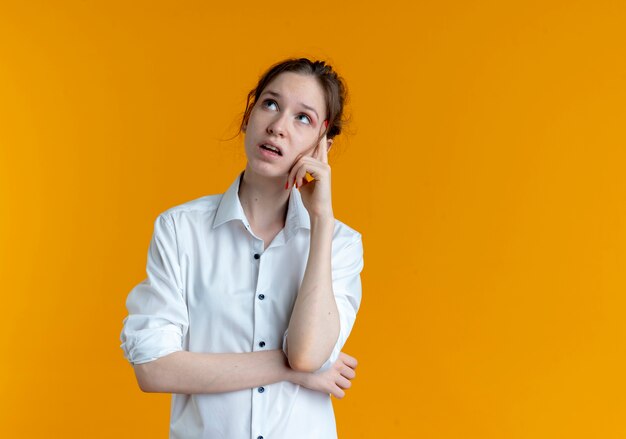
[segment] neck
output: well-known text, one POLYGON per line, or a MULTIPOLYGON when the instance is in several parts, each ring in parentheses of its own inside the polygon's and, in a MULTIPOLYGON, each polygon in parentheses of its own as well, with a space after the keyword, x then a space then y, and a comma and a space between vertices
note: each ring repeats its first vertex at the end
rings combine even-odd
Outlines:
POLYGON ((279 229, 284 228, 288 203, 291 190, 285 190, 284 186, 286 178, 282 181, 283 177, 275 178, 264 177, 254 173, 247 165, 242 180, 239 187, 239 198, 246 217, 250 222, 252 228, 258 230, 279 229))

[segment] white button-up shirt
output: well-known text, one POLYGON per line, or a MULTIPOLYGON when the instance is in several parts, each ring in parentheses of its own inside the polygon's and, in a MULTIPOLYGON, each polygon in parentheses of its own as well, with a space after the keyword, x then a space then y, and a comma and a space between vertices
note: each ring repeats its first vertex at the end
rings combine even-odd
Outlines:
MULTIPOLYGON (((129 314, 124 320, 121 335, 121 347, 127 360, 133 364, 145 363, 180 350, 208 353, 239 353, 286 348, 287 327, 308 260, 310 237, 310 218, 297 189, 291 190, 285 226, 264 251, 264 241, 253 233, 239 200, 238 191, 243 171, 224 194, 205 196, 166 210, 156 220, 148 253, 147 278, 130 291, 126 304, 129 314)), ((200 438, 213 439, 331 439, 337 437, 335 421, 330 395, 284 381, 255 388, 216 394, 172 394, 169 438, 186 439, 200 438)), ((364 264, 361 234, 335 219, 332 247, 332 284, 340 318, 340 333, 332 353, 321 369, 327 368, 335 362, 352 329, 361 300, 360 273, 364 264)))

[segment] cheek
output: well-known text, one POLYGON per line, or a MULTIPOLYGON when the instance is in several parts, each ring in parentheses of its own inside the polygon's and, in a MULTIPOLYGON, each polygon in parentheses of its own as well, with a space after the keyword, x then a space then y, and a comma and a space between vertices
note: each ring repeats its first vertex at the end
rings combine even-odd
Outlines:
POLYGON ((304 136, 300 135, 293 139, 293 144, 295 145, 295 149, 297 149, 298 153, 305 153, 310 154, 310 153, 315 145, 316 138, 311 136, 304 136))
POLYGON ((258 115, 256 109, 254 109, 250 112, 247 123, 248 127, 253 126, 256 124, 256 120, 258 119, 258 115))

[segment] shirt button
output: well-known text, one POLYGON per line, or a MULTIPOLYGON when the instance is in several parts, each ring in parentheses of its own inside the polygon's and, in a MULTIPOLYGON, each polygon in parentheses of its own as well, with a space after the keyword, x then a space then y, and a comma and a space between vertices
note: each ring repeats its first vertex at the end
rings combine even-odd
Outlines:
POLYGON ((263 436, 258 436, 257 439, 264 439, 263 436))
POLYGON ((258 390, 259 393, 263 393, 265 389, 263 388, 265 387, 259 387, 258 390))
POLYGON ((260 300, 264 300, 265 296, 264 294, 259 294, 258 297, 260 300))
POLYGON ((259 346, 262 347, 264 347, 266 343, 264 341, 260 341, 262 342, 259 342, 259 346))
POLYGON ((260 254, 256 253, 254 254, 254 258, 258 260, 260 258, 260 254))

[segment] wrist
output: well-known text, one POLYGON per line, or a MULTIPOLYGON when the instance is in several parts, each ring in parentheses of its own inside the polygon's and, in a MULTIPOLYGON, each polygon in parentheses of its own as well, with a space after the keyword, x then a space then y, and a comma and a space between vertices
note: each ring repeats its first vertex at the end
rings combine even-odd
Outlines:
POLYGON ((289 372, 287 374, 288 378, 287 380, 292 383, 303 387, 307 387, 307 382, 309 374, 305 372, 299 372, 289 368, 289 372))
POLYGON ((318 230, 323 231, 330 231, 331 233, 334 229, 335 220, 334 215, 331 213, 326 215, 319 215, 311 216, 310 219, 311 227, 312 231, 318 230))

